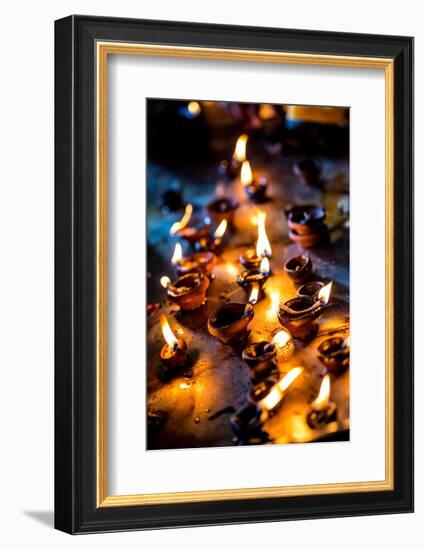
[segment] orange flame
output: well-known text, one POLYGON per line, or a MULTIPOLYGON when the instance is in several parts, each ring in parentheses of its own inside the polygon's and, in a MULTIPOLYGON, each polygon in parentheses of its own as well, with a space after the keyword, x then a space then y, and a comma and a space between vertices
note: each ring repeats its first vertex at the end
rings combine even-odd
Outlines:
POLYGON ((185 210, 184 214, 180 221, 173 224, 170 230, 170 235, 173 235, 185 227, 186 227, 190 220, 192 214, 193 208, 191 204, 187 204, 185 210))
POLYGON ((239 162, 242 162, 246 160, 246 147, 248 138, 248 134, 244 134, 240 135, 236 143, 235 150, 234 149, 233 159, 239 162))
POLYGON ((181 261, 183 257, 182 252, 182 247, 180 243, 176 243, 173 255, 171 259, 171 263, 174 265, 181 261))
POLYGON ((252 182, 253 178, 252 172, 249 161, 248 160, 244 160, 242 164, 240 175, 241 183, 245 186, 249 185, 252 182))
POLYGON ((251 292, 249 298, 248 302, 251 304, 256 304, 258 300, 259 290, 259 286, 258 282, 254 282, 256 283, 253 283, 251 292))
POLYGON ((319 291, 318 298, 321 302, 323 305, 327 305, 329 300, 332 286, 332 281, 329 281, 331 282, 326 285, 319 291))
POLYGON ((178 345, 178 340, 173 333, 166 316, 164 314, 160 314, 160 324, 163 335, 166 342, 169 346, 175 349, 178 345))
POLYGON ((261 262, 260 267, 260 272, 264 274, 269 273, 270 269, 270 265, 269 260, 267 257, 264 257, 261 262))
POLYGON ((171 283, 171 282, 170 278, 166 276, 162 276, 160 280, 160 284, 165 288, 167 288, 171 283))
POLYGON ((214 233, 214 237, 218 239, 223 237, 224 234, 227 228, 227 225, 228 223, 226 219, 223 219, 218 226, 214 233))
POLYGON ((265 224, 266 220, 266 216, 267 216, 265 212, 258 212, 257 218, 258 222, 258 238, 256 248, 256 253, 258 257, 266 257, 264 256, 271 257, 272 255, 272 251, 270 243, 267 236, 265 224))
POLYGON ((291 339, 291 335, 285 330, 283 329, 278 332, 275 335, 272 341, 277 347, 281 348, 285 346, 289 341, 291 339))
POLYGON ((276 407, 284 397, 285 393, 288 388, 297 378, 303 371, 303 367, 294 367, 275 385, 273 387, 265 398, 262 399, 260 403, 262 407, 269 411, 276 407))
POLYGON ((325 408, 329 403, 330 391, 330 378, 329 374, 326 374, 323 379, 321 384, 319 393, 317 397, 311 405, 313 409, 317 410, 321 410, 325 408))

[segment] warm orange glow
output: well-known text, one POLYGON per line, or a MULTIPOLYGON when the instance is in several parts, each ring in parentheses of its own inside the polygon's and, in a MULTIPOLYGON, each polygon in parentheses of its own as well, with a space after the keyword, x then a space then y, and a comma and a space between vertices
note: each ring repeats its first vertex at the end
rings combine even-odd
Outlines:
POLYGON ((179 384, 179 388, 182 389, 187 389, 191 388, 192 384, 193 383, 182 382, 179 384))
POLYGON ((240 175, 241 183, 245 186, 249 185, 252 181, 253 177, 249 161, 245 160, 242 165, 240 175))
POLYGON ((182 247, 180 243, 176 243, 173 256, 172 255, 171 263, 174 265, 178 263, 182 258, 183 257, 182 252, 182 247))
POLYGON ((281 380, 278 384, 278 386, 282 392, 286 391, 290 385, 294 382, 303 371, 303 367, 295 367, 289 371, 281 380))
POLYGON ((248 134, 244 134, 240 135, 236 143, 235 150, 234 149, 233 159, 239 162, 242 162, 246 160, 246 147, 248 138, 248 134))
POLYGON ((237 277, 238 273, 238 269, 237 268, 234 264, 230 263, 226 263, 225 265, 225 269, 229 275, 234 276, 232 277, 237 277))
POLYGON ((311 406, 315 410, 321 410, 325 408, 329 403, 330 391, 330 378, 329 374, 326 374, 323 379, 321 384, 319 393, 317 397, 313 402, 311 406))
POLYGON ((269 273, 270 269, 270 265, 269 260, 267 257, 264 257, 261 262, 260 267, 260 269, 261 273, 266 274, 264 273, 269 273))
POLYGON ((327 305, 329 300, 332 286, 332 281, 329 281, 331 282, 326 285, 319 291, 318 298, 321 302, 323 305, 327 305))
POLYGON ((345 340, 345 346, 350 347, 350 334, 345 340))
POLYGON ((196 101, 192 101, 188 103, 187 108, 190 113, 193 117, 195 117, 199 115, 201 111, 201 107, 199 103, 196 101))
POLYGON ((259 117, 263 120, 268 120, 273 118, 276 116, 276 112, 274 107, 272 105, 268 104, 261 104, 259 108, 259 117))
POLYGON ((170 347, 175 348, 178 346, 178 341, 172 331, 166 316, 162 313, 160 316, 160 324, 163 335, 165 339, 165 340, 170 347))
POLYGON ((257 216, 258 224, 258 238, 256 248, 256 253, 258 257, 266 257, 264 256, 271 257, 272 255, 272 251, 270 243, 267 236, 265 224, 266 222, 266 216, 267 216, 265 212, 258 212, 257 216))
POLYGON ((218 238, 222 238, 227 228, 227 223, 228 223, 226 219, 223 219, 220 223, 216 230, 215 229, 214 237, 218 239, 218 238))
POLYGON ((185 227, 186 227, 190 220, 192 214, 193 208, 191 204, 187 204, 185 210, 184 214, 182 218, 179 222, 175 222, 172 226, 170 230, 170 235, 173 235, 185 227))
POLYGON ((254 282, 256 283, 253 283, 251 292, 249 298, 248 302, 251 304, 256 304, 258 300, 259 290, 259 286, 258 282, 254 282))
POLYGON ((268 291, 268 295, 271 303, 269 309, 268 307, 265 313, 268 320, 273 321, 274 321, 278 313, 280 305, 281 298, 279 290, 275 289, 275 290, 268 291))
POLYGON ((170 278, 166 276, 162 276, 160 280, 161 285, 165 288, 167 288, 171 283, 171 282, 170 278))
POLYGON ((289 371, 270 391, 266 397, 261 400, 260 405, 264 408, 269 411, 276 407, 284 397, 285 393, 288 388, 297 378, 303 371, 303 367, 295 367, 289 371))
POLYGON ((281 348, 285 346, 289 341, 291 339, 291 335, 285 330, 283 329, 278 332, 275 335, 272 341, 277 347, 281 348))

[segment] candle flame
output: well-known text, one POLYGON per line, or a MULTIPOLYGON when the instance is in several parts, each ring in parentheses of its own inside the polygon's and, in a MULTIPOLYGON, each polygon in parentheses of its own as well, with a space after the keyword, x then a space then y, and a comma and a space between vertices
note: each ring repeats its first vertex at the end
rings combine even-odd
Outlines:
POLYGON ((226 219, 223 219, 220 223, 215 231, 214 236, 216 239, 222 238, 227 228, 227 225, 228 223, 226 219))
POLYGON ((294 367, 272 388, 266 397, 261 400, 260 405, 264 408, 269 411, 276 407, 284 397, 285 393, 288 388, 297 378, 303 371, 303 367, 294 367))
POLYGON ((311 405, 313 409, 317 410, 321 410, 325 408, 329 403, 330 391, 330 377, 327 373, 322 380, 318 396, 311 405))
POLYGON ((253 178, 251 169, 250 164, 248 160, 244 160, 242 164, 240 175, 241 183, 245 186, 249 185, 252 182, 253 178))
POLYGON ((165 288, 167 288, 171 283, 171 282, 170 278, 166 276, 162 276, 160 280, 160 284, 165 288))
POLYGON ((321 302, 323 305, 327 305, 329 301, 332 285, 332 281, 329 281, 331 282, 326 285, 319 291, 318 298, 321 302))
POLYGON ((187 106, 187 108, 189 112, 193 117, 197 117, 200 113, 201 112, 201 108, 200 104, 196 101, 190 101, 187 106))
POLYGON ((291 335, 285 330, 283 329, 278 332, 275 335, 272 341, 277 347, 281 348, 285 346, 289 341, 291 339, 291 335))
POLYGON ((175 349, 178 345, 178 340, 173 333, 166 316, 162 313, 160 316, 160 324, 163 335, 166 342, 169 346, 175 349))
POLYGON ((263 274, 269 273, 270 269, 270 265, 269 260, 267 257, 264 257, 261 262, 260 267, 260 272, 263 274))
POLYGON ((257 216, 258 226, 258 238, 256 248, 256 253, 258 257, 266 257, 264 256, 271 257, 272 255, 272 251, 270 243, 267 236, 265 224, 266 220, 266 216, 267 216, 265 212, 258 212, 257 216))
POLYGON ((191 204, 187 204, 185 210, 184 214, 180 221, 173 224, 170 230, 170 235, 173 235, 185 227, 186 227, 190 220, 192 214, 193 208, 191 204))
POLYGON ((234 149, 233 159, 237 161, 242 162, 246 160, 246 147, 248 138, 248 134, 244 134, 240 135, 236 143, 235 150, 234 149))
POLYGON ((249 298, 248 302, 251 304, 256 304, 258 300, 259 290, 259 284, 260 283, 256 282, 254 283, 253 283, 251 292, 249 298))
POLYGON ((182 247, 180 243, 176 243, 173 255, 171 259, 171 263, 174 265, 181 261, 183 256, 182 253, 182 247))

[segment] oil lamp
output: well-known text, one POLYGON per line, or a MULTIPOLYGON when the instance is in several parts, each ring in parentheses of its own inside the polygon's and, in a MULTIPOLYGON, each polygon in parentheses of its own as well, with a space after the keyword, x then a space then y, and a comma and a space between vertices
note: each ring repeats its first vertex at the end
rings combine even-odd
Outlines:
POLYGON ((301 286, 297 291, 297 295, 301 297, 308 297, 316 299, 317 298, 319 293, 324 286, 324 283, 320 281, 311 281, 301 286))
POLYGON ((244 338, 248 332, 248 326, 254 316, 254 311, 251 304, 245 304, 230 302, 218 307, 212 312, 208 320, 208 329, 211 334, 219 339, 223 343, 228 344, 238 342, 244 338))
POLYGON ((193 272, 182 276, 172 282, 166 276, 161 278, 161 284, 167 291, 167 295, 170 300, 179 306, 182 311, 190 311, 196 309, 204 304, 206 300, 206 292, 210 284, 209 279, 200 272, 193 272))
POLYGON ((282 329, 275 334, 272 341, 276 348, 278 357, 283 360, 288 360, 293 353, 295 349, 291 334, 284 329, 282 329))
POLYGON ((220 223, 211 237, 209 232, 205 235, 200 236, 198 240, 195 243, 195 249, 199 251, 212 251, 218 253, 222 250, 223 240, 224 235, 226 231, 228 224, 227 220, 223 219, 220 223))
POLYGON ((176 338, 170 326, 166 316, 162 313, 159 318, 160 320, 160 324, 164 338, 166 342, 160 353, 160 358, 165 365, 170 368, 178 368, 183 366, 187 363, 188 355, 188 348, 186 342, 180 338, 176 338))
POLYGON ((294 206, 286 212, 289 229, 289 237, 301 246, 305 248, 309 248, 322 243, 327 240, 329 236, 328 227, 324 222, 326 215, 325 209, 321 206, 315 205, 294 206))
POLYGON ((293 336, 301 339, 305 339, 315 333, 317 329, 316 321, 320 316, 328 303, 332 285, 331 281, 319 291, 317 299, 311 297, 301 296, 291 299, 281 305, 278 314, 279 323, 290 332, 293 336))
POLYGON ((267 434, 262 431, 261 410, 256 404, 249 403, 241 409, 234 415, 230 419, 230 425, 239 442, 244 443, 254 442, 259 443, 267 441, 269 439, 267 434))
POLYGON ((246 149, 248 138, 248 134, 241 134, 237 140, 232 158, 230 161, 225 160, 220 162, 220 172, 222 173, 226 172, 232 177, 236 176, 242 164, 246 159, 246 149))
POLYGON ((255 203, 261 203, 266 201, 266 192, 268 184, 267 180, 263 177, 254 180, 249 160, 245 160, 242 164, 240 174, 240 179, 245 191, 246 195, 250 199, 255 203))
POLYGON ((296 283, 302 283, 308 280, 311 275, 312 271, 312 262, 310 258, 305 254, 299 256, 293 257, 286 261, 284 265, 284 270, 287 275, 296 283))
POLYGON ((311 404, 311 410, 307 416, 307 423, 311 429, 322 429, 329 423, 335 421, 337 418, 337 409, 335 403, 330 401, 330 377, 327 373, 322 380, 318 396, 311 404))
POLYGON ((349 366, 349 360, 350 350, 349 341, 339 336, 335 336, 325 340, 318 346, 318 356, 320 360, 328 370, 334 373, 344 370, 349 366))
POLYGON ((266 212, 258 212, 257 218, 258 230, 258 237, 256 247, 256 249, 249 249, 240 256, 240 263, 248 270, 259 269, 261 262, 264 257, 271 258, 272 256, 272 250, 266 231, 266 212))
POLYGON ((264 291, 264 286, 269 276, 270 267, 268 258, 264 257, 261 261, 259 269, 244 270, 237 278, 237 283, 249 294, 248 303, 255 304, 263 298, 265 294, 264 291))
POLYGON ((272 342, 263 341, 250 344, 242 351, 242 358, 251 369, 251 378, 253 383, 255 384, 269 377, 272 373, 276 371, 276 347, 272 342))
POLYGON ((235 199, 223 197, 220 197, 210 202, 207 206, 207 211, 212 220, 217 224, 220 224, 224 219, 229 223, 227 224, 232 224, 233 222, 235 212, 239 205, 239 204, 235 199))
POLYGON ((269 416, 273 414, 280 405, 289 387, 298 377, 303 371, 303 367, 298 366, 291 369, 278 383, 274 385, 264 397, 258 402, 258 405, 262 410, 261 420, 265 421, 269 416))
POLYGON ((198 226, 192 225, 188 225, 192 219, 193 207, 191 204, 187 204, 185 210, 184 214, 180 221, 174 223, 171 227, 169 233, 172 236, 176 235, 185 240, 192 246, 201 239, 208 237, 209 233, 209 229, 204 223, 198 226))
POLYGON ((173 256, 171 262, 176 268, 177 275, 180 276, 198 271, 211 278, 213 274, 213 269, 217 261, 216 255, 212 252, 201 252, 193 254, 191 256, 184 258, 182 254, 182 248, 180 243, 176 243, 173 256))

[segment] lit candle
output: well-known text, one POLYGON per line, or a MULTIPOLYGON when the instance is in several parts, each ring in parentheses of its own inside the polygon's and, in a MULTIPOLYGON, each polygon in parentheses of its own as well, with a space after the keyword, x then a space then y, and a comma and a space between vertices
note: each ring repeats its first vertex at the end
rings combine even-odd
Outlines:
POLYGON ((266 231, 266 218, 267 216, 265 212, 258 212, 256 219, 258 228, 258 237, 256 247, 256 249, 248 249, 240 258, 240 262, 245 266, 247 270, 256 269, 260 267, 263 257, 272 258, 272 250, 266 231))
POLYGON ((192 272, 200 271, 211 278, 212 274, 213 268, 216 265, 217 259, 213 252, 201 252, 193 254, 191 256, 184 258, 182 254, 182 248, 180 243, 176 243, 174 253, 171 262, 176 267, 177 275, 181 276, 192 272))
POLYGON ((292 384, 300 375, 303 371, 303 367, 298 366, 290 370, 278 383, 273 386, 269 392, 258 404, 261 408, 263 412, 263 419, 265 420, 271 414, 272 414, 281 403, 288 389, 292 384))
POLYGON ((241 167, 240 176, 240 180, 244 188, 245 192, 249 199, 256 203, 261 203, 266 201, 266 191, 268 184, 267 180, 262 177, 258 179, 254 179, 249 160, 244 160, 241 167))
POLYGON ((176 338, 165 315, 161 313, 160 318, 160 323, 163 335, 166 342, 160 353, 160 357, 162 361, 167 367, 174 368, 182 367, 186 364, 188 357, 188 348, 186 342, 180 338, 176 338))
POLYGON ((268 258, 264 257, 261 261, 259 269, 245 270, 237 277, 237 283, 249 294, 248 303, 255 304, 263 298, 265 294, 264 291, 264 286, 269 276, 269 271, 270 267, 268 258))
POLYGON ((320 429, 324 428, 326 424, 336 420, 337 416, 337 409, 335 404, 330 401, 330 377, 327 373, 322 380, 318 396, 311 404, 311 410, 308 414, 307 418, 307 422, 311 429, 320 429))

